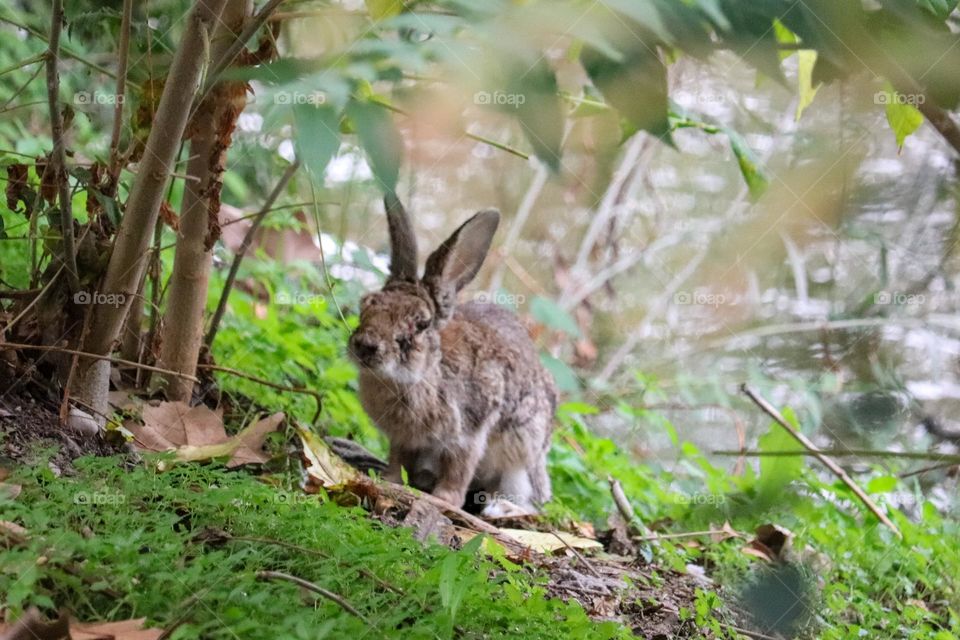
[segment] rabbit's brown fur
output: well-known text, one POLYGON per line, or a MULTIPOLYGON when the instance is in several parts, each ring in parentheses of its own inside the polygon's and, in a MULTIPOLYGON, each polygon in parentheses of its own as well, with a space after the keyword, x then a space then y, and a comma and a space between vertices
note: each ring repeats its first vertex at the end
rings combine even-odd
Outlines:
POLYGON ((363 297, 359 327, 351 337, 350 352, 359 365, 360 400, 369 416, 391 441, 387 478, 399 482, 403 466, 412 484, 460 507, 470 488, 489 500, 483 510, 488 516, 507 512, 511 504, 529 513, 550 499, 550 482, 545 468, 557 395, 551 378, 541 365, 528 333, 513 313, 497 305, 473 303, 456 305, 456 294, 477 273, 490 244, 500 215, 489 211, 479 213, 463 225, 429 258, 423 280, 416 277, 416 249, 410 224, 397 200, 386 200, 393 252, 390 278, 382 290, 363 297))

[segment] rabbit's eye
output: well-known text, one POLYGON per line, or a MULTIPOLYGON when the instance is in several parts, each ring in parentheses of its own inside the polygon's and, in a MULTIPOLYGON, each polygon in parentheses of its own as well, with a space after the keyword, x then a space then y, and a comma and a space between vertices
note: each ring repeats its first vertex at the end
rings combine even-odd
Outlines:
POLYGON ((416 333, 420 333, 426 330, 430 325, 430 319, 419 319, 415 325, 416 333))

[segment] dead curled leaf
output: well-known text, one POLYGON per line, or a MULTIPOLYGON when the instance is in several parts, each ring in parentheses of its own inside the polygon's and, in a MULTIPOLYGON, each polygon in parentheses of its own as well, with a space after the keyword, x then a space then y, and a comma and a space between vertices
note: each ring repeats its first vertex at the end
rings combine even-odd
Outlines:
POLYGON ((790 530, 775 524, 764 524, 756 528, 756 537, 741 550, 744 554, 753 556, 769 562, 779 562, 785 559, 785 556, 789 551, 793 534, 790 530))
POLYGON ((320 488, 329 488, 343 485, 357 476, 358 472, 333 452, 324 440, 302 425, 298 425, 297 430, 300 437, 306 464, 307 484, 304 490, 315 493, 320 488))
POLYGON ((141 450, 158 452, 173 451, 180 461, 197 461, 229 456, 228 468, 246 464, 263 464, 268 458, 262 453, 261 448, 268 434, 276 430, 284 420, 286 414, 279 412, 255 422, 233 437, 228 436, 224 428, 221 414, 203 405, 192 407, 182 402, 163 402, 155 406, 147 405, 143 407, 143 425, 128 419, 124 426, 133 434, 135 443, 141 450))

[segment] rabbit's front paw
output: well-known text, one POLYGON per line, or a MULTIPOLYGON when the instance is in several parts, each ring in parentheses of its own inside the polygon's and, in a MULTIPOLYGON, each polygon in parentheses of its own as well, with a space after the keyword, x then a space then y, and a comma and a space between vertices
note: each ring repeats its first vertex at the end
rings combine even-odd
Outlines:
POLYGON ((463 506, 464 500, 464 491, 458 491, 445 487, 437 487, 432 493, 433 496, 446 502, 455 508, 459 509, 463 506))
POLYGON ((532 515, 536 515, 536 510, 523 508, 504 498, 497 497, 492 502, 485 506, 481 512, 481 517, 492 519, 501 518, 512 518, 532 515))

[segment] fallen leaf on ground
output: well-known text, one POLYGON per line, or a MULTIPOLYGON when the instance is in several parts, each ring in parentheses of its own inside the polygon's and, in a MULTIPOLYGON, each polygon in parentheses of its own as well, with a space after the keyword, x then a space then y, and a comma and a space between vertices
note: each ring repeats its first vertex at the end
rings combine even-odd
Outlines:
POLYGON ((22 490, 22 486, 18 484, 12 484, 0 482, 0 496, 9 500, 14 500, 19 496, 22 490))
POLYGON ((340 486, 356 476, 358 472, 337 456, 323 440, 311 431, 299 424, 297 428, 303 448, 303 453, 307 463, 306 473, 308 478, 307 489, 326 488, 340 486))
POLYGON ((228 467, 252 463, 264 463, 268 458, 260 451, 266 436, 277 429, 285 417, 285 413, 279 412, 255 422, 233 437, 227 435, 223 425, 222 415, 203 405, 192 407, 183 402, 163 402, 155 406, 147 405, 143 407, 143 425, 129 419, 123 424, 133 435, 135 443, 142 450, 158 452, 173 451, 180 461, 197 461, 229 456, 228 467))
POLYGON ((24 544, 29 537, 28 531, 20 525, 9 521, 0 521, 0 547, 10 548, 24 544))
POLYGON ((710 535, 711 540, 714 542, 722 542, 729 539, 739 537, 742 535, 735 530, 729 522, 730 521, 725 521, 722 527, 718 530, 714 530, 710 535))
POLYGON ((155 640, 162 635, 163 629, 149 629, 144 627, 145 618, 111 622, 80 623, 74 620, 69 620, 63 611, 55 621, 45 621, 37 609, 33 607, 16 622, 10 625, 0 623, 0 640, 63 640, 68 638, 74 640, 155 640))
POLYGON ((789 550, 793 534, 790 530, 775 524, 764 524, 756 528, 756 536, 747 546, 742 549, 743 553, 772 562, 780 561, 789 550))
POLYGON ((501 528, 500 532, 540 553, 551 553, 568 547, 576 549, 602 549, 602 545, 598 541, 564 532, 546 532, 505 528, 501 528))

